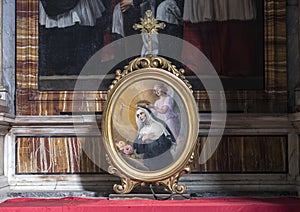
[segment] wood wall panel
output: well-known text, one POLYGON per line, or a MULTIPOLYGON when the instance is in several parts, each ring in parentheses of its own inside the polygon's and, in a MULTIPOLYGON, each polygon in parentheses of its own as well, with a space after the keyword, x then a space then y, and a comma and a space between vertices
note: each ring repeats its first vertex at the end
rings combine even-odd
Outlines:
MULTIPOLYGON (((86 141, 95 144, 95 142, 102 142, 99 138, 95 137, 17 137, 16 144, 16 174, 58 174, 65 173, 63 174, 82 173, 103 173, 103 170, 98 166, 102 164, 106 163, 100 158, 95 162, 92 161, 85 152, 86 141)), ((101 150, 94 148, 94 154, 97 155, 101 150)))
MULTIPOLYGON (((196 157, 192 165, 192 172, 195 173, 287 173, 287 140, 286 136, 224 136, 221 141, 216 151, 210 159, 204 164, 199 164, 198 159, 202 149, 203 145, 206 141, 205 137, 200 138, 197 146, 196 157)), ((102 142, 99 138, 95 137, 18 137, 16 141, 16 174, 55 174, 62 173, 66 174, 79 173, 104 173, 102 169, 106 163, 104 158, 98 158, 98 161, 94 162, 86 155, 83 146, 88 142, 92 143, 95 142, 102 142), (99 167, 99 164, 103 164, 103 167, 99 167)), ((89 147, 94 150, 93 154, 97 156, 100 150, 94 146, 89 147)))
MULTIPOLYGON (((193 172, 208 173, 287 173, 287 136, 224 136, 221 141, 217 149, 211 158, 204 164, 199 164, 197 159, 193 163, 193 172)), ((197 148, 196 157, 198 158, 201 152, 203 144, 206 142, 206 138, 200 138, 197 148)))

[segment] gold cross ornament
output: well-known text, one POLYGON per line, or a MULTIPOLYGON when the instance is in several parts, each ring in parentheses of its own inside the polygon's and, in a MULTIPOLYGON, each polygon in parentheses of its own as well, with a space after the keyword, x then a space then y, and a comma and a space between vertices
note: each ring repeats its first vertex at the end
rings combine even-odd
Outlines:
POLYGON ((158 21, 157 19, 153 17, 152 12, 151 10, 147 10, 145 13, 146 16, 145 17, 140 19, 141 20, 140 24, 134 24, 133 28, 136 30, 140 29, 142 34, 148 34, 148 51, 151 55, 152 49, 152 35, 154 34, 158 34, 158 29, 164 29, 166 25, 164 24, 166 23, 158 23, 158 21))

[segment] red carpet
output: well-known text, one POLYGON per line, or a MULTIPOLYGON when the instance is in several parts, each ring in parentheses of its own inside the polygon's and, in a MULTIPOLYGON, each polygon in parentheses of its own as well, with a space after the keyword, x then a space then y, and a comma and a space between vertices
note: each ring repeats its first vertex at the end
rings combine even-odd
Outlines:
POLYGON ((300 198, 287 197, 285 198, 205 198, 189 200, 167 200, 163 201, 155 200, 111 200, 95 198, 74 198, 51 199, 22 198, 10 199, 0 204, 0 212, 70 212, 100 212, 98 211, 111 212, 119 211, 128 212, 153 212, 157 211, 168 212, 177 212, 181 211, 190 212, 224 212, 231 212, 235 211, 244 212, 300 212, 300 198))

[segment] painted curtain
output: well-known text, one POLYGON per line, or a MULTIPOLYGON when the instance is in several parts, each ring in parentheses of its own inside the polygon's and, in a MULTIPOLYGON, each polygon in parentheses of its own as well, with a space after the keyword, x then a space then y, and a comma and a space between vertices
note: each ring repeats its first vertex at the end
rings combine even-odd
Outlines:
MULTIPOLYGON (((263 43, 263 37, 262 30, 263 26, 262 13, 262 2, 255 0, 191 0, 185 1, 183 18, 184 20, 184 39, 199 48, 209 59, 215 68, 218 74, 226 76, 256 76, 262 73, 263 43)), ((188 49, 183 49, 183 56, 190 66, 197 65, 197 59, 188 53, 188 49)))

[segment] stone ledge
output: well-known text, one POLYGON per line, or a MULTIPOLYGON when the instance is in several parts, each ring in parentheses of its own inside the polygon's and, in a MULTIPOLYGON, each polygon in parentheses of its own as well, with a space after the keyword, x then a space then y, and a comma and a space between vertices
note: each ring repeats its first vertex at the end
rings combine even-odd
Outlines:
POLYGON ((176 194, 144 194, 135 193, 131 194, 110 194, 108 198, 110 200, 125 200, 136 199, 155 200, 187 200, 191 198, 190 194, 182 194, 184 195, 176 194))
POLYGON ((21 191, 11 191, 7 193, 7 197, 10 198, 60 198, 71 197, 90 198, 107 198, 108 194, 103 192, 82 191, 43 191, 39 192, 33 191, 25 191, 27 192, 21 191))

